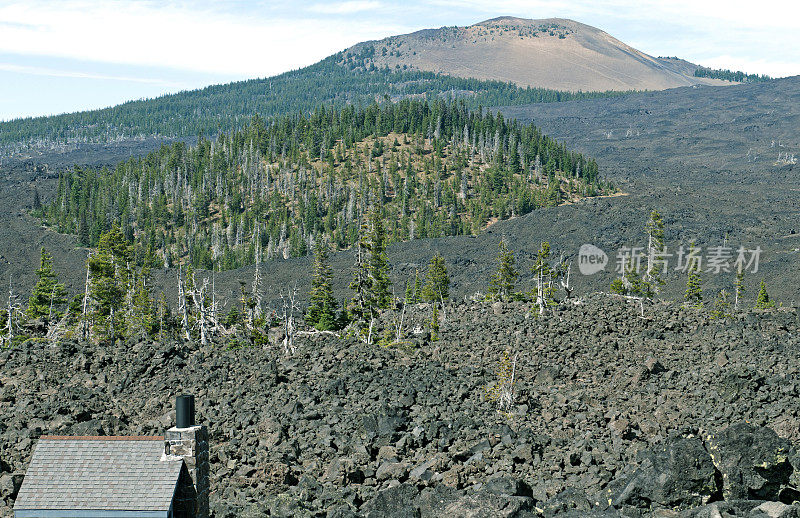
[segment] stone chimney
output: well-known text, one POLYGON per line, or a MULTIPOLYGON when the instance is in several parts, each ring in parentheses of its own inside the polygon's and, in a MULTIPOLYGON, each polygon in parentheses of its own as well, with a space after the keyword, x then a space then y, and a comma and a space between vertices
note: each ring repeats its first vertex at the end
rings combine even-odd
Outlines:
POLYGON ((209 518, 209 452, 208 433, 206 427, 195 424, 194 396, 190 395, 179 395, 176 400, 176 425, 165 432, 165 455, 172 457, 179 457, 183 459, 193 481, 197 497, 196 511, 194 515, 198 518, 209 518))

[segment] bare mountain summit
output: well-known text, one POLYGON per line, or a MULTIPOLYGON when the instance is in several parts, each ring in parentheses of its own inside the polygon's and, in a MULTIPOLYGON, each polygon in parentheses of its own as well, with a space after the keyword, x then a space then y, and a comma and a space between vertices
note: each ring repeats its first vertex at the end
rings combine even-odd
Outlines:
POLYGON ((696 65, 676 58, 656 58, 631 47, 599 29, 570 20, 557 18, 534 20, 509 17, 499 17, 466 27, 445 27, 421 31, 358 44, 344 52, 344 59, 369 56, 369 61, 378 67, 384 67, 439 72, 453 76, 513 82, 520 85, 570 91, 643 90, 658 90, 698 84, 720 85, 733 84, 720 80, 694 77, 696 65))

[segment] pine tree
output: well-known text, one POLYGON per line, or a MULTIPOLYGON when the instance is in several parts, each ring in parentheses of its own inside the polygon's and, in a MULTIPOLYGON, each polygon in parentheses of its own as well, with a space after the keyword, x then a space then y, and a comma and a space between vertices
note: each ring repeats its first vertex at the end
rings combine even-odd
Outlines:
POLYGON ((624 273, 618 278, 613 281, 610 286, 610 292, 625 296, 638 297, 650 297, 649 284, 643 281, 632 259, 630 265, 624 268, 624 273))
POLYGON ((373 295, 375 301, 378 308, 390 308, 392 301, 389 289, 391 285, 389 278, 389 264, 386 252, 386 234, 383 217, 378 209, 374 209, 371 213, 370 217, 369 250, 369 274, 371 278, 373 295))
POLYGON ((132 305, 128 314, 128 324, 127 329, 130 334, 145 337, 153 333, 155 321, 154 310, 147 281, 148 272, 144 269, 138 276, 134 284, 132 299, 132 305))
POLYGON ((632 260, 631 264, 627 270, 623 280, 627 289, 627 294, 636 297, 648 297, 652 296, 652 292, 650 290, 650 284, 644 281, 632 260))
POLYGON ((713 318, 723 319, 729 316, 730 304, 728 301, 728 294, 726 290, 721 290, 718 294, 714 304, 714 307, 711 313, 713 318))
POLYGON ((610 284, 609 288, 611 293, 622 295, 627 295, 628 293, 627 288, 622 278, 615 278, 610 284))
POLYGON ((414 294, 414 284, 406 280, 404 300, 404 304, 411 304, 415 303, 414 294))
POLYGON ((737 273, 734 284, 735 288, 735 292, 734 311, 738 311, 740 302, 744 293, 746 292, 744 281, 744 270, 741 266, 737 273))
POLYGON ((763 310, 769 309, 775 307, 775 303, 771 300, 766 288, 766 285, 763 279, 762 279, 759 286, 759 290, 757 296, 754 308, 756 309, 763 310))
POLYGON ((372 289, 372 284, 368 259, 370 251, 370 244, 368 240, 369 227, 366 221, 362 221, 358 242, 355 247, 355 261, 353 275, 349 288, 355 292, 348 306, 348 310, 352 319, 361 322, 366 320, 370 320, 374 317, 376 306, 372 289))
POLYGON ((551 251, 549 242, 542 242, 532 269, 536 286, 536 291, 533 295, 536 303, 540 309, 540 314, 543 314, 546 306, 554 302, 555 296, 555 288, 553 285, 553 278, 559 273, 550 264, 550 259, 551 251))
POLYGON ((42 210, 42 206, 38 188, 34 187, 33 210, 34 214, 39 215, 41 215, 40 214, 42 210))
POLYGON ((67 302, 67 292, 63 284, 59 283, 52 266, 52 257, 43 246, 41 250, 40 268, 36 270, 37 280, 28 302, 27 316, 32 319, 42 318, 47 321, 58 319, 62 315, 61 310, 67 302))
POLYGON ((552 207, 558 206, 561 202, 560 184, 559 179, 554 175, 550 175, 548 182, 548 187, 545 195, 547 202, 547 206, 552 207))
POLYGON ((504 238, 499 242, 498 264, 497 269, 490 281, 490 286, 489 293, 495 298, 506 299, 512 295, 516 281, 518 277, 518 273, 515 268, 515 260, 513 252, 508 249, 504 238))
POLYGON ((128 243, 118 226, 114 226, 100 238, 97 252, 89 258, 89 267, 91 279, 90 294, 93 300, 95 326, 100 336, 109 339, 124 337, 125 333, 124 325, 125 319, 124 310, 129 289, 129 266, 132 256, 132 248, 128 243))
POLYGON ((689 267, 688 272, 685 294, 684 296, 686 303, 697 307, 702 306, 702 278, 700 274, 699 268, 695 263, 689 267))
POLYGON ((421 302, 422 298, 422 292, 423 288, 421 279, 418 271, 415 271, 414 289, 413 294, 413 302, 417 303, 421 302))
POLYGON ((653 209, 644 230, 648 236, 648 247, 647 268, 643 277, 643 296, 649 297, 658 293, 660 289, 665 283, 659 270, 656 265, 657 261, 661 258, 664 252, 664 222, 659 212, 653 209))
POLYGON ((79 243, 83 246, 89 246, 90 242, 89 228, 88 228, 85 210, 82 210, 80 214, 79 224, 78 229, 78 239, 79 243))
POLYGON ((439 341, 439 330, 440 332, 439 319, 438 304, 434 301, 431 319, 431 341, 439 341))
POLYGON ((337 328, 337 302, 333 295, 332 282, 332 270, 328 262, 328 245, 320 238, 315 245, 315 256, 311 290, 309 294, 309 303, 305 319, 307 323, 320 330, 333 330, 337 328))
POLYGON ((449 278, 444 258, 437 252, 432 258, 428 268, 426 284, 423 289, 423 296, 426 301, 442 301, 449 298, 449 278))

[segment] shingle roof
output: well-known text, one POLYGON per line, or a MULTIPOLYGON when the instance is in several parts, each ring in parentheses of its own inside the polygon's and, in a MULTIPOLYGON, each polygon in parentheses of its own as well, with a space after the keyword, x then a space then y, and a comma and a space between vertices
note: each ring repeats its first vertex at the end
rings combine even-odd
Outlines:
POLYGON ((163 437, 84 437, 42 436, 37 444, 14 506, 15 511, 37 509, 168 511, 180 476, 183 460, 161 460, 164 450, 163 437))

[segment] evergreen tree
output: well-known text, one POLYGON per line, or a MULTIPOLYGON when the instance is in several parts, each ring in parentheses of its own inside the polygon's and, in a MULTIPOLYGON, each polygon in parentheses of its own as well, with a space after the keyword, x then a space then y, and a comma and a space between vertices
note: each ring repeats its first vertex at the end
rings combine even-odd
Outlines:
POLYGON ((610 286, 610 291, 617 294, 634 297, 647 297, 651 296, 649 284, 643 281, 635 265, 635 262, 632 258, 630 263, 626 268, 624 265, 624 274, 613 281, 610 286))
POLYGON ((62 309, 67 302, 67 292, 63 284, 59 283, 52 266, 52 257, 43 246, 41 250, 40 268, 36 270, 37 280, 28 302, 27 317, 34 319, 41 318, 47 321, 60 318, 62 309))
POLYGON ((611 293, 622 295, 627 295, 627 289, 624 282, 621 278, 615 278, 611 283, 609 288, 611 293))
POLYGON ((507 299, 513 292, 518 275, 518 273, 515 268, 515 259, 513 251, 509 250, 506 244, 505 237, 499 242, 498 264, 496 272, 491 278, 489 292, 493 298, 507 299))
POLYGON ((413 302, 418 303, 422 301, 422 292, 423 288, 421 279, 418 271, 415 271, 415 275, 413 295, 413 302))
POLYGON ((771 300, 766 288, 766 285, 763 279, 762 279, 759 286, 759 290, 757 296, 754 308, 756 309, 764 310, 776 307, 775 306, 775 302, 771 300))
POLYGON ((688 270, 686 288, 684 298, 686 303, 697 307, 702 306, 702 278, 697 264, 692 264, 688 270))
POLYGON ((32 209, 33 209, 35 215, 40 215, 42 208, 42 206, 38 188, 34 187, 34 196, 32 209))
POLYGON ((128 314, 128 321, 127 332, 132 336, 136 335, 146 337, 154 332, 155 318, 153 305, 147 283, 148 272, 145 270, 140 272, 134 284, 132 298, 132 305, 128 314))
POLYGON ((224 318, 222 322, 224 326, 231 327, 242 323, 241 312, 238 306, 234 304, 228 312, 224 318))
POLYGON ((438 304, 434 301, 431 319, 431 341, 439 341, 439 330, 440 332, 439 319, 438 304))
POLYGON ((737 272, 734 284, 735 288, 735 293, 734 310, 738 311, 740 302, 745 292, 744 275, 744 269, 740 266, 737 272))
POLYGON ((651 288, 650 284, 644 281, 635 265, 632 262, 625 275, 624 281, 627 287, 628 295, 639 297, 646 297, 648 298, 652 296, 651 288))
POLYGON ((643 281, 646 285, 643 288, 643 295, 649 297, 658 293, 661 287, 665 282, 656 263, 662 258, 665 249, 664 240, 664 224, 663 219, 658 211, 653 210, 645 227, 645 231, 648 237, 648 247, 647 268, 643 277, 643 281))
POLYGON ((725 318, 729 316, 730 304, 728 301, 728 294, 726 290, 721 290, 718 294, 714 304, 714 307, 712 311, 712 317, 716 318, 721 319, 725 318))
POLYGON ((113 339, 124 337, 125 308, 129 287, 129 277, 132 248, 117 225, 101 236, 97 251, 89 260, 89 267, 91 280, 90 293, 93 300, 94 317, 96 330, 102 338, 113 339))
POLYGON ((561 202, 561 194, 559 182, 558 178, 554 175, 551 175, 549 181, 547 190, 545 195, 548 207, 554 207, 558 206, 561 202))
POLYGON ((449 298, 449 278, 444 258, 437 252, 432 258, 428 268, 426 284, 423 289, 423 296, 426 301, 432 301, 437 302, 449 298))
POLYGON ((560 270, 551 266, 550 262, 551 250, 549 242, 542 242, 536 256, 534 264, 531 270, 534 275, 534 281, 536 285, 536 289, 533 296, 537 304, 540 308, 540 314, 542 314, 545 307, 555 302, 556 287, 552 284, 560 274, 560 270))
POLYGON ((390 308, 392 301, 389 289, 391 285, 389 278, 389 264, 386 252, 386 234, 383 217, 379 209, 374 209, 371 213, 370 218, 369 269, 369 273, 371 280, 373 297, 378 308, 390 308))
POLYGON ((370 243, 368 239, 369 227, 367 222, 363 219, 359 235, 359 239, 355 247, 355 261, 353 275, 349 288, 355 292, 348 306, 348 309, 352 319, 361 322, 372 319, 375 315, 377 305, 374 296, 370 274, 369 253, 370 255, 370 243))
POLYGON ((328 245, 320 238, 315 245, 315 256, 311 290, 309 294, 309 304, 305 318, 306 322, 320 330, 333 330, 337 328, 337 302, 333 295, 332 282, 332 270, 328 262, 328 245))
POLYGON ((404 300, 404 304, 411 304, 415 303, 414 296, 414 284, 406 280, 404 300))

